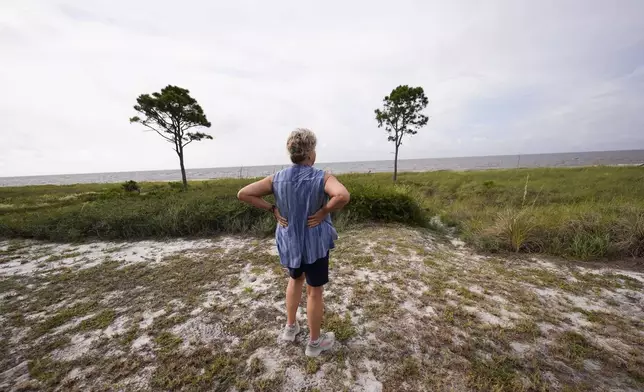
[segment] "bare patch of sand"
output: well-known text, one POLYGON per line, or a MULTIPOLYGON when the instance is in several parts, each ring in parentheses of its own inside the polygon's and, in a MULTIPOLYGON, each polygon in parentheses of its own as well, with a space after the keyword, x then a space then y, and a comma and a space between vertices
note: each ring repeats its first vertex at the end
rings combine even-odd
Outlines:
POLYGON ((149 327, 153 324, 155 318, 159 317, 165 314, 167 310, 163 309, 161 309, 154 312, 147 310, 143 313, 142 317, 143 317, 142 321, 138 324, 140 329, 145 329, 149 327))
POLYGON ((126 326, 130 318, 127 316, 120 316, 110 325, 103 331, 106 337, 111 338, 118 335, 123 334, 126 330, 126 326))
POLYGON ((361 370, 357 375, 356 379, 356 383, 352 389, 352 391, 359 392, 380 392, 384 389, 382 383, 378 380, 374 374, 374 371, 379 371, 383 366, 378 362, 369 360, 365 360, 358 366, 361 370))
POLYGON ((66 347, 56 350, 52 352, 52 357, 57 360, 62 361, 70 361, 81 358, 83 356, 89 353, 91 346, 100 338, 100 331, 94 331, 86 333, 80 333, 74 334, 71 338, 71 343, 66 347))
POLYGON ((152 342, 152 341, 149 335, 143 335, 135 339, 132 343, 132 348, 136 350, 139 350, 147 346, 151 346, 152 342))
POLYGON ((220 342, 222 340, 233 340, 223 332, 224 330, 222 325, 218 323, 211 323, 206 321, 200 317, 196 317, 190 319, 184 323, 173 327, 171 331, 174 334, 182 338, 185 346, 193 345, 199 343, 208 343, 220 342))

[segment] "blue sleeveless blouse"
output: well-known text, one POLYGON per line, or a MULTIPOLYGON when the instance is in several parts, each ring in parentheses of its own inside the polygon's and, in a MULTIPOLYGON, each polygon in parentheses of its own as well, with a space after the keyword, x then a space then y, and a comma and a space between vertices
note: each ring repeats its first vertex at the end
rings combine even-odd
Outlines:
POLYGON ((327 201, 328 197, 324 190, 324 180, 325 172, 310 166, 294 165, 277 173, 273 177, 273 191, 279 211, 288 221, 288 227, 283 227, 278 224, 276 230, 276 242, 281 264, 289 268, 298 268, 303 264, 311 264, 327 255, 330 249, 334 249, 334 242, 338 237, 329 215, 319 226, 312 228, 307 228, 307 218, 319 210, 327 201))

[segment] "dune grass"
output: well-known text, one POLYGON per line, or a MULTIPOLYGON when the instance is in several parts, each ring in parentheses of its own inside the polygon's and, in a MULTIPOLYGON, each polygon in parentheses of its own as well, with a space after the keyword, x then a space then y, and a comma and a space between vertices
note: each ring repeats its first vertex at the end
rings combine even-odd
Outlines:
MULTIPOLYGON (((396 185, 392 184, 390 174, 355 174, 339 176, 352 194, 351 204, 334 218, 340 228, 357 223, 380 222, 397 222, 416 226, 437 227, 436 216, 469 243, 484 251, 494 252, 503 251, 544 253, 586 260, 614 257, 644 257, 644 169, 639 167, 590 167, 578 168, 522 169, 454 172, 446 171, 401 174, 396 185)), ((243 233, 270 234, 275 227, 270 215, 238 202, 235 194, 250 179, 224 179, 208 181, 195 181, 185 193, 174 183, 140 183, 141 193, 126 193, 119 184, 85 184, 62 186, 0 187, 0 238, 33 238, 57 241, 78 241, 92 238, 125 240, 185 236, 206 236, 223 233, 243 233)))
POLYGON ((438 214, 446 222, 457 227, 465 240, 483 250, 492 251, 504 250, 553 254, 585 260, 619 256, 638 257, 644 256, 644 169, 637 167, 591 167, 593 168, 509 170, 456 173, 436 173, 434 178, 411 175, 407 181, 423 194, 420 200, 425 210, 432 214, 438 214))

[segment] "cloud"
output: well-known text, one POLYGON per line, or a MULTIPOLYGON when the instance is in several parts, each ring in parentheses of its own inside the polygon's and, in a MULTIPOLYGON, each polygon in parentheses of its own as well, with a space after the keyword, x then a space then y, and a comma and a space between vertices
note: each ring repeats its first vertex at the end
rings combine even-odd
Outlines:
POLYGON ((527 153, 558 151, 644 148, 644 67, 644 26, 638 16, 644 14, 642 1, 622 1, 618 5, 603 1, 481 2, 399 1, 331 1, 313 4, 294 1, 183 2, 155 1, 41 1, 0 3, 0 84, 3 92, 0 96, 0 176, 177 168, 177 160, 166 143, 157 136, 128 123, 137 95, 174 84, 187 88, 202 105, 213 125, 209 131, 216 140, 192 144, 186 151, 188 168, 288 163, 284 148, 285 137, 293 127, 304 126, 315 130, 320 140, 318 159, 327 162, 391 158, 392 147, 372 116, 384 96, 399 84, 422 85, 430 99, 428 126, 402 147, 401 158, 527 153))

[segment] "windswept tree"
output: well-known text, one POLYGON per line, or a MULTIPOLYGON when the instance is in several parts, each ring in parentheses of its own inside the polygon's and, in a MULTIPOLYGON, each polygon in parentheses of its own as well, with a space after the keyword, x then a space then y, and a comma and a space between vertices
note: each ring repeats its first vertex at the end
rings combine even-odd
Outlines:
POLYGON ((172 145, 179 158, 182 177, 183 187, 187 190, 187 181, 184 163, 184 148, 194 141, 200 141, 206 139, 214 139, 209 134, 198 132, 189 132, 192 128, 201 127, 209 128, 211 124, 207 119, 202 107, 190 95, 188 90, 175 86, 169 85, 158 92, 150 94, 143 94, 138 97, 134 109, 141 114, 141 117, 137 116, 130 118, 130 123, 139 123, 160 136, 172 145))
POLYGON ((407 85, 401 85, 392 90, 389 96, 385 96, 382 109, 376 109, 375 113, 379 128, 384 126, 389 135, 388 140, 395 143, 394 177, 393 177, 394 183, 397 179, 397 165, 399 148, 402 144, 403 136, 406 134, 411 136, 416 134, 420 128, 426 125, 429 118, 421 113, 424 108, 428 105, 428 100, 425 95, 422 87, 410 87, 407 85))

